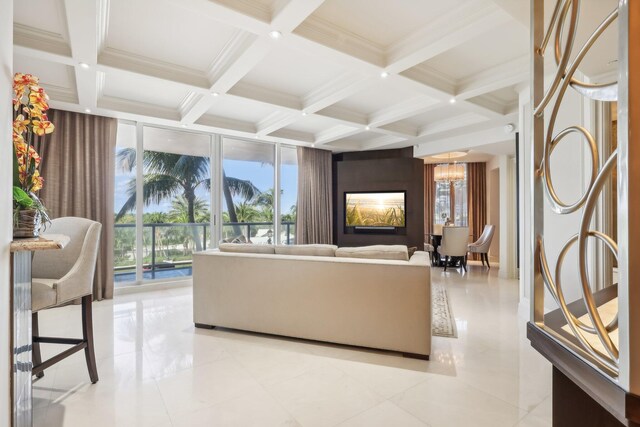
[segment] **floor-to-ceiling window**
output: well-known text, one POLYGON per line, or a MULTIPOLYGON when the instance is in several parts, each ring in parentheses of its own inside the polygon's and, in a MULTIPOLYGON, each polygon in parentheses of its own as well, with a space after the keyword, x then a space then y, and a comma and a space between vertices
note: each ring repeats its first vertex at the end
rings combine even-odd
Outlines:
POLYGON ((117 130, 116 153, 114 212, 115 217, 114 242, 114 279, 118 285, 131 283, 136 281, 137 250, 136 241, 136 204, 134 199, 133 204, 127 195, 131 187, 136 188, 135 156, 125 156, 136 150, 136 125, 120 123, 117 130), (121 211, 127 212, 118 216, 121 211))
POLYGON ((192 253, 210 248, 210 187, 211 179, 210 156, 210 136, 205 134, 183 132, 151 127, 144 127, 143 134, 143 203, 144 279, 161 279, 191 276, 192 270, 192 253))
POLYGON ((222 239, 229 241, 240 240, 260 244, 272 244, 275 240, 275 145, 270 143, 252 142, 231 138, 223 138, 222 187, 222 239))
POLYGON ((468 226, 467 181, 465 172, 465 179, 453 182, 445 181, 437 181, 435 184, 434 219, 434 224, 445 224, 448 220, 458 226, 468 226))
POLYGON ((280 244, 295 244, 296 229, 295 229, 297 210, 298 169, 297 155, 297 151, 296 147, 288 146, 281 146, 280 165, 280 175, 281 197, 280 207, 281 211, 280 244))
POLYGON ((151 281, 178 280, 192 275, 192 252, 216 248, 219 241, 246 241, 256 244, 294 244, 297 197, 297 153, 295 147, 267 142, 253 141, 224 137, 212 134, 169 129, 121 121, 119 125, 116 151, 114 261, 116 287, 123 287, 151 281))

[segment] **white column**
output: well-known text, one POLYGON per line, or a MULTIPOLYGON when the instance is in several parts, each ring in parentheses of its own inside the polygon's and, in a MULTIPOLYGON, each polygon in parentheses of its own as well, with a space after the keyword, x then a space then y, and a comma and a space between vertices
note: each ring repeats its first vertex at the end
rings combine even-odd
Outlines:
POLYGON ((512 279, 517 278, 516 267, 516 237, 515 180, 515 158, 504 155, 499 157, 500 171, 500 265, 499 273, 500 277, 512 279))
POLYGON ((11 411, 9 391, 10 355, 9 336, 10 302, 10 255, 9 248, 12 237, 12 217, 11 213, 12 199, 12 159, 13 153, 11 141, 12 129, 11 125, 12 117, 12 94, 13 54, 13 0, 0 0, 0 57, 0 205, 3 211, 0 217, 0 380, 0 425, 8 427, 11 423, 11 411))

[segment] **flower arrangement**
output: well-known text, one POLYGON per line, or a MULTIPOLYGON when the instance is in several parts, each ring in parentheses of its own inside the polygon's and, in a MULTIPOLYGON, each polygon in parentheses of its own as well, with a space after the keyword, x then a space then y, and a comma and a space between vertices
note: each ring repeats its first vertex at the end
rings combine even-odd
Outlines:
POLYGON ((15 73, 13 84, 14 95, 13 102, 14 109, 13 126, 14 166, 13 190, 14 212, 14 236, 18 237, 37 236, 42 220, 49 223, 49 218, 44 206, 36 194, 43 186, 44 180, 39 171, 41 159, 38 153, 44 136, 54 131, 54 126, 48 119, 46 112, 49 108, 48 99, 44 89, 40 87, 38 78, 30 74, 15 73))

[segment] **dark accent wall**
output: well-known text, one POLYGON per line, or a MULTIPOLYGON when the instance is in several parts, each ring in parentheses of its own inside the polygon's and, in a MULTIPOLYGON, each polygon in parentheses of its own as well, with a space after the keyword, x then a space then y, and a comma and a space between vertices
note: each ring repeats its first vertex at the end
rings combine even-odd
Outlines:
POLYGON ((333 199, 334 221, 334 244, 341 246, 361 246, 377 244, 402 244, 422 250, 424 245, 424 161, 413 157, 413 147, 402 149, 341 153, 333 155, 333 199), (344 192, 360 192, 362 191, 406 191, 406 229, 396 229, 396 233, 357 233, 353 229, 345 227, 344 192))

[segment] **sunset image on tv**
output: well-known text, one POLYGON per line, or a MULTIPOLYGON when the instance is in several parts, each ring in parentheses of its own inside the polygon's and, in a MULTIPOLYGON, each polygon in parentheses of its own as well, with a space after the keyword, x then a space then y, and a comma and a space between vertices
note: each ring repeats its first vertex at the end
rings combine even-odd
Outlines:
POLYGON ((346 201, 346 225, 356 227, 405 227, 405 194, 402 192, 394 193, 347 193, 345 197, 346 201))

